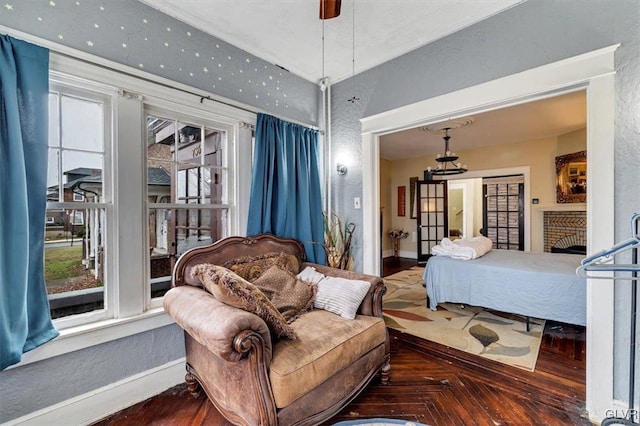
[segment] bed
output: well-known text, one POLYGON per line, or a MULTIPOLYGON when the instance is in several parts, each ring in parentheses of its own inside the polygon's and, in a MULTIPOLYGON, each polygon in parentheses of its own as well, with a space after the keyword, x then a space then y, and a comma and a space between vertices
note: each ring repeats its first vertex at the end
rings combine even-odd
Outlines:
POLYGON ((432 256, 427 263, 424 274, 430 308, 436 310, 438 303, 447 302, 467 304, 536 318, 552 320, 571 324, 586 325, 586 280, 576 275, 576 270, 584 256, 570 254, 538 253, 504 250, 492 250, 483 256, 472 260, 459 260, 444 256, 432 256))

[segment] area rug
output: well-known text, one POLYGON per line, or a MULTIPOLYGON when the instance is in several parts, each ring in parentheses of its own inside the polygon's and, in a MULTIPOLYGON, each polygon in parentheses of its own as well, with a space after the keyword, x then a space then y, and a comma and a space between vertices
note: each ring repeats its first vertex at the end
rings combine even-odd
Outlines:
POLYGON ((408 426, 429 426, 422 423, 413 422, 404 420, 394 419, 390 419, 377 418, 373 419, 364 419, 345 421, 339 422, 334 424, 333 426, 352 426, 356 425, 361 426, 387 426, 391 425, 395 426, 399 425, 408 426))
POLYGON ((383 311, 386 324, 390 328, 489 359, 530 371, 534 371, 540 347, 545 321, 537 319, 530 319, 530 331, 526 332, 526 318, 513 315, 502 315, 480 307, 447 303, 440 303, 437 311, 433 311, 426 306, 426 290, 422 276, 425 269, 421 267, 415 267, 384 278, 388 291, 383 300, 383 311))

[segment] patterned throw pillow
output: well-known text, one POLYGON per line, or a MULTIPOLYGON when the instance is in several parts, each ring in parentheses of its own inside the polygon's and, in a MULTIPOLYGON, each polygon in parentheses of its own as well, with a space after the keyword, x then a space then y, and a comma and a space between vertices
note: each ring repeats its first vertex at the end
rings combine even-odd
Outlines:
POLYGON ((259 289, 231 271, 221 266, 210 264, 200 264, 193 267, 190 275, 199 279, 207 290, 220 301, 228 305, 254 313, 263 319, 276 337, 287 337, 293 340, 296 336, 294 331, 288 324, 283 316, 259 289))
POLYGON ((270 252, 256 256, 248 256, 232 259, 224 263, 223 266, 231 270, 246 280, 253 282, 263 274, 266 270, 275 265, 281 268, 289 271, 294 275, 298 273, 300 268, 300 261, 295 255, 282 252, 270 252))
POLYGON ((294 275, 276 265, 274 265, 267 270, 257 279, 252 283, 266 295, 287 321, 287 323, 291 323, 301 315, 306 312, 312 309, 317 287, 306 283, 297 279, 294 275))

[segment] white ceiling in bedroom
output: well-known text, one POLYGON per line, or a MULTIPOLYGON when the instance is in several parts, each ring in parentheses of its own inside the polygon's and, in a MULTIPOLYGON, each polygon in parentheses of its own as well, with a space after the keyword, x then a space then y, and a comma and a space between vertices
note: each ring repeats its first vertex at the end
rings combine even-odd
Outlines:
MULTIPOLYGON (((586 127, 586 94, 583 90, 563 95, 473 115, 474 123, 450 131, 450 150, 457 152, 477 148, 508 143, 531 141, 560 135, 586 127)), ((443 134, 436 134, 416 128, 380 136, 380 157, 392 160, 442 153, 444 147, 443 134)))

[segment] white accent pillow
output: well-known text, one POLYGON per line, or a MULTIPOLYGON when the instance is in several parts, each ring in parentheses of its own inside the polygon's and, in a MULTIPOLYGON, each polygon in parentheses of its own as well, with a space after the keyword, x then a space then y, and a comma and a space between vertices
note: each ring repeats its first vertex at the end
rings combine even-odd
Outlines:
POLYGON ((318 272, 313 267, 307 267, 296 276, 301 280, 315 283, 318 287, 318 289, 314 303, 314 308, 326 310, 339 315, 346 319, 355 319, 357 311, 370 288, 370 283, 362 280, 352 280, 336 277, 326 276, 318 272))
POLYGON ((316 269, 310 266, 308 266, 303 270, 297 274, 296 278, 303 281, 309 282, 313 284, 318 284, 326 276, 321 273, 316 271, 316 269))

